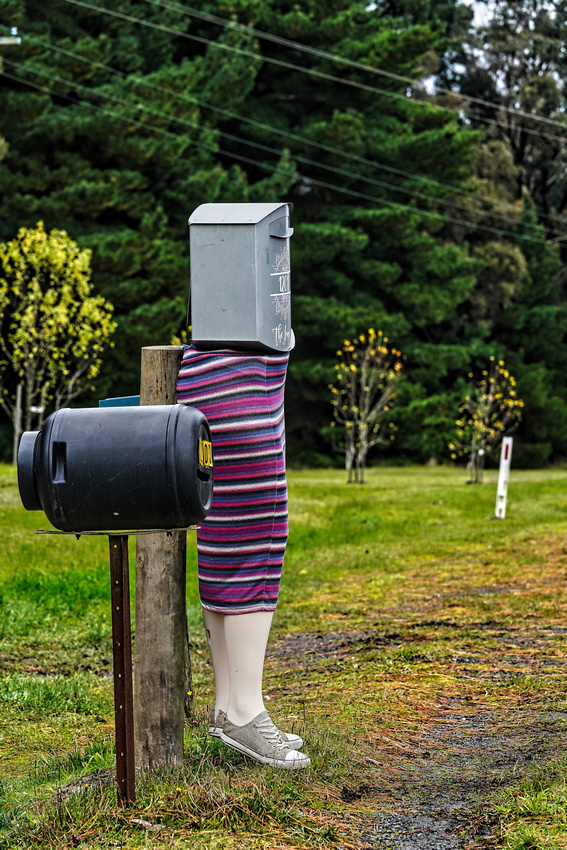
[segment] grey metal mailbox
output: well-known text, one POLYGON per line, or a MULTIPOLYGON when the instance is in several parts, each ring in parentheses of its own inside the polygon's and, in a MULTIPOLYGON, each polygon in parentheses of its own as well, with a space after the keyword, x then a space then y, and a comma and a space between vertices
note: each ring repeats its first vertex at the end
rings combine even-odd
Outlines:
POLYGON ((290 239, 293 232, 289 222, 292 205, 287 203, 240 203, 226 204, 215 203, 200 205, 189 218, 191 265, 191 312, 192 338, 195 345, 205 348, 221 347, 248 348, 281 351, 290 351, 294 345, 291 317, 290 239))

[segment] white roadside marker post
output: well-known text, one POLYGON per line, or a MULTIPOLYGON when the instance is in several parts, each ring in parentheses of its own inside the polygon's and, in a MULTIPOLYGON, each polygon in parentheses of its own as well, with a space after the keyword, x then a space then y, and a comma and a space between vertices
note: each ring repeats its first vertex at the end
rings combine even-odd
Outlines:
POLYGON ((496 502, 495 517, 499 519, 504 519, 506 514, 506 505, 512 453, 513 437, 504 437, 502 441, 499 473, 496 502))

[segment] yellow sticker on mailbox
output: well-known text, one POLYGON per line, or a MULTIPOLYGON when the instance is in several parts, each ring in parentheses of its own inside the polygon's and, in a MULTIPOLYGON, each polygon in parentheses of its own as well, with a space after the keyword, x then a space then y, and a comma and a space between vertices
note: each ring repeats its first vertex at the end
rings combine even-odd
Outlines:
POLYGON ((198 445, 198 449, 199 465, 211 467, 213 466, 213 461, 212 442, 200 439, 199 438, 198 445))

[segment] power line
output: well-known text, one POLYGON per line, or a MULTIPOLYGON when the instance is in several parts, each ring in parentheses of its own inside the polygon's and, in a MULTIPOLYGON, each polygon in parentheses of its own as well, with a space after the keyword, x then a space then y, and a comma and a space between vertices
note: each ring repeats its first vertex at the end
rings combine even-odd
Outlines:
MULTIPOLYGON (((151 5, 180 12, 189 17, 193 17, 228 28, 238 30, 254 37, 262 39, 341 64, 414 86, 417 80, 398 74, 327 51, 284 38, 240 23, 169 0, 143 0, 151 5)), ((564 123, 542 116, 536 116, 522 110, 503 106, 492 101, 458 93, 463 101, 489 107, 561 128, 565 132, 567 127, 564 123)), ((456 95, 454 91, 442 88, 436 86, 436 94, 456 95)))
MULTIPOLYGON (((9 60, 7 64, 13 67, 32 72, 54 82, 70 85, 95 97, 110 100, 123 106, 144 110, 149 114, 160 118, 164 118, 198 130, 203 129, 198 123, 174 116, 168 113, 150 107, 139 102, 133 103, 120 97, 89 88, 81 84, 73 82, 32 66, 9 60)), ((334 174, 370 184, 404 194, 414 198, 430 202, 443 204, 459 212, 470 213, 468 209, 453 201, 430 196, 345 170, 306 158, 300 155, 293 155, 293 159, 303 164, 317 168, 321 168, 334 174)), ((281 157, 282 152, 275 148, 239 137, 219 130, 213 131, 231 141, 250 146, 268 153, 272 153, 281 157)), ((510 219, 496 211, 492 211, 492 215, 510 226, 510 219)), ((526 225, 527 229, 538 231, 538 226, 526 225)))
POLYGON ((334 154, 338 153, 342 156, 355 162, 420 182, 448 190, 453 193, 460 194, 468 197, 474 194, 473 190, 466 191, 457 187, 417 174, 410 172, 353 154, 340 148, 314 141, 298 134, 292 133, 231 111, 199 99, 192 95, 182 94, 169 88, 152 83, 145 78, 126 73, 100 62, 96 62, 76 53, 57 46, 38 38, 27 36, 27 40, 41 45, 48 49, 82 61, 94 67, 100 68, 124 80, 139 83, 150 89, 166 94, 187 103, 192 103, 209 110, 269 132, 287 139, 334 154))
MULTIPOLYGON (((147 87, 188 102, 194 103, 244 121, 248 120, 242 116, 214 106, 191 96, 181 95, 171 89, 150 83, 144 79, 133 77, 102 63, 92 61, 72 51, 57 47, 40 39, 29 36, 29 40, 95 67, 99 67, 123 80, 127 78, 133 82, 139 82, 147 87)), ((457 202, 444 198, 434 197, 409 189, 355 173, 304 157, 298 154, 293 154, 294 159, 305 164, 321 168, 336 174, 361 181, 427 201, 444 204, 458 211, 470 212, 470 210, 457 202)), ((278 135, 334 153, 338 152, 351 159, 369 166, 381 169, 381 165, 370 160, 352 155, 331 146, 321 145, 303 137, 283 131, 274 130, 278 135)), ((383 169, 411 179, 422 180, 455 193, 471 198, 475 197, 474 193, 461 191, 455 187, 419 177, 408 172, 387 167, 383 169)), ((270 146, 249 140, 217 129, 216 132, 228 139, 279 155, 280 151, 270 146)), ((183 123, 194 128, 200 128, 199 124, 182 119, 144 106, 150 113, 183 123)), ((69 80, 47 74, 34 66, 11 62, 14 67, 29 68, 55 81, 70 85, 69 80)), ((73 83, 75 88, 79 88, 94 96, 105 97, 99 90, 73 83)), ((510 219, 502 213, 492 208, 491 214, 503 221, 510 223, 510 219)), ((272 130, 270 126, 251 120, 250 122, 267 130, 272 130)), ((541 213, 542 217, 563 222, 560 218, 541 213)), ((128 105, 130 102, 111 96, 119 102, 128 105)), ((526 225, 529 229, 536 230, 538 226, 526 225)))
MULTIPOLYGON (((43 84, 37 84, 23 77, 4 72, 4 76, 37 89, 65 99, 80 106, 112 116, 125 123, 148 129, 179 141, 184 141, 203 149, 234 159, 289 178, 292 173, 281 168, 254 159, 193 140, 189 140, 180 135, 132 117, 122 115, 107 108, 98 106, 85 101, 80 101, 43 84)), ((522 234, 491 227, 477 223, 473 225, 469 222, 431 211, 422 210, 343 187, 297 172, 295 176, 307 185, 317 186, 341 193, 407 214, 416 215, 426 219, 433 219, 483 231, 500 236, 509 236, 517 240, 532 242, 540 242, 541 240, 522 234)), ((35 70, 26 65, 26 70, 35 70)), ((129 106, 134 105, 127 102, 129 106)))
MULTIPOLYGON (((387 91, 352 80, 346 80, 324 72, 306 68, 281 60, 264 56, 262 54, 218 42, 164 25, 145 20, 138 17, 99 6, 80 0, 65 0, 65 2, 101 13, 110 15, 130 22, 139 24, 200 43, 214 46, 218 49, 236 53, 253 58, 257 58, 287 69, 297 70, 319 78, 339 83, 369 92, 381 94, 400 99, 406 102, 410 100, 406 95, 387 91)), ((434 107, 443 110, 443 107, 434 107)))
MULTIPOLYGON (((453 109, 448 106, 410 97, 408 92, 403 93, 382 89, 352 80, 346 79, 264 55, 248 50, 219 42, 156 23, 134 16, 89 3, 84 0, 65 0, 65 2, 155 29, 183 38, 248 57, 258 59, 277 66, 307 74, 311 76, 388 97, 408 103, 412 103, 415 108, 422 107, 426 110, 433 110, 462 118, 462 109, 458 106, 453 109)), ((501 126, 497 120, 478 115, 470 115, 467 119, 490 125, 501 126)), ((559 136, 536 131, 524 126, 523 131, 528 134, 557 141, 559 136)), ((537 121, 540 117, 530 116, 532 120, 537 121)), ((566 125, 558 124, 566 132, 566 125)), ((414 80, 409 81, 414 84, 414 80)))

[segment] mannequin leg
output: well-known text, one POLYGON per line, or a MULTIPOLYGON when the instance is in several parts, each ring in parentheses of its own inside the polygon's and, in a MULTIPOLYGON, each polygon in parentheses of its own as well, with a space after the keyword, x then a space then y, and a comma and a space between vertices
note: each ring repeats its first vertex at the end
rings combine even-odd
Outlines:
POLYGON ((262 679, 265 653, 272 620, 273 612, 256 612, 247 614, 225 616, 225 632, 230 688, 227 715, 220 738, 226 745, 263 763, 280 768, 293 769, 308 768, 311 763, 309 757, 293 748, 288 737, 283 735, 274 724, 264 707, 262 693, 262 679))
MULTIPOLYGON (((223 713, 225 720, 230 703, 231 715, 252 719, 264 710, 262 694, 262 676, 264 657, 273 614, 247 615, 226 615, 214 613, 203 608, 203 616, 215 681, 215 704, 211 719, 209 732, 216 737, 220 737, 224 720, 219 716, 219 712, 223 713), (233 664, 236 671, 233 675, 232 704, 230 700, 231 690, 229 660, 227 650, 226 629, 231 636, 230 641, 234 648, 239 641, 239 647, 234 654, 233 664), (243 666, 244 657, 252 661, 253 674, 251 680, 243 666), (263 645, 264 649, 262 654, 256 652, 256 648, 263 645), (250 621, 249 617, 255 617, 254 623, 250 621), (236 637, 233 632, 239 633, 236 637)), ((283 740, 291 749, 299 749, 303 744, 302 738, 294 733, 279 732, 283 740)))
POLYGON ((213 612, 203 608, 203 616, 208 645, 213 669, 215 685, 215 698, 214 719, 220 710, 226 714, 229 702, 229 673, 225 632, 225 615, 213 612))
POLYGON ((224 712, 237 725, 244 725, 264 710, 262 691, 262 682, 264 659, 273 616, 273 612, 256 612, 248 614, 228 615, 216 613, 203 609, 203 616, 215 681, 215 717, 219 710, 224 712))
POLYGON ((262 694, 262 679, 265 654, 273 616, 273 611, 234 615, 225 615, 224 620, 224 628, 226 652, 228 665, 229 697, 226 713, 231 722, 238 726, 247 724, 265 709, 262 694))

